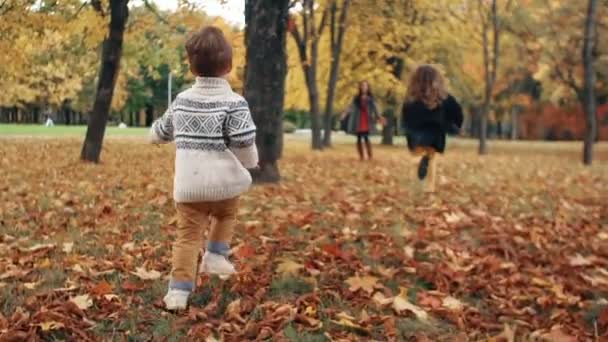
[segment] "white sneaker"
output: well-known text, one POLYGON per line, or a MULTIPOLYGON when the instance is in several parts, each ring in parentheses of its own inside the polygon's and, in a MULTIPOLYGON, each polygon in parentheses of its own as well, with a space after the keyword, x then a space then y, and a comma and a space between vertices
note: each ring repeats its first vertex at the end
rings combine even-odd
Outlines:
POLYGON ((200 269, 200 273, 206 273, 218 275, 223 279, 225 279, 236 272, 234 265, 227 260, 225 256, 218 254, 207 252, 206 251, 202 258, 202 261, 200 269))
POLYGON ((177 289, 169 289, 166 295, 163 299, 167 310, 184 310, 187 308, 188 300, 190 293, 189 291, 177 289))

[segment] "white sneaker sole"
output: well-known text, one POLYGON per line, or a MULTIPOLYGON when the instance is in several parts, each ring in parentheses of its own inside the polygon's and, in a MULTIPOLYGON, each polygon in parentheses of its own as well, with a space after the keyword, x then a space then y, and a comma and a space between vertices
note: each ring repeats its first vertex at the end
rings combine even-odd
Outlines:
POLYGON ((206 263, 201 263, 201 265, 199 269, 199 273, 205 273, 213 275, 218 275, 219 279, 226 280, 236 273, 237 272, 232 272, 228 273, 224 272, 219 272, 216 270, 210 269, 204 264, 206 263))

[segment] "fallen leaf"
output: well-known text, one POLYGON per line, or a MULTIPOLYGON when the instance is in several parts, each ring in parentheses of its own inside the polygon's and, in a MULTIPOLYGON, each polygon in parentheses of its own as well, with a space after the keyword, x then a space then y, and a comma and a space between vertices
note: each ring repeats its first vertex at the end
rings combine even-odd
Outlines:
POLYGON ((568 260, 569 260, 569 264, 574 267, 581 267, 593 265, 593 261, 588 258, 583 257, 582 255, 577 253, 574 257, 570 257, 568 260))
POLYGON ((393 302, 393 297, 388 298, 384 296, 384 294, 380 292, 376 292, 372 298, 378 305, 382 306, 390 304, 393 302))
POLYGON ((47 249, 52 249, 56 247, 54 246, 56 245, 48 243, 50 244, 37 244, 33 246, 26 248, 19 248, 19 252, 20 251, 24 253, 31 253, 36 252, 47 249))
POLYGON ((46 332, 48 331, 57 330, 65 327, 63 323, 54 321, 50 321, 46 322, 43 322, 38 324, 42 331, 46 332))
POLYGON ((574 336, 570 335, 564 332, 560 326, 552 328, 552 329, 550 333, 542 335, 542 338, 548 342, 576 342, 579 340, 574 336))
POLYGON ((130 291, 135 292, 143 290, 145 287, 144 285, 131 282, 127 280, 122 283, 121 288, 126 291, 130 291))
POLYGON ((89 308, 93 305, 93 301, 92 300, 88 294, 83 294, 85 295, 81 295, 70 298, 70 301, 76 304, 81 310, 85 310, 89 308))
POLYGON ((245 323, 246 321, 241 315, 241 300, 237 299, 228 304, 226 308, 226 314, 228 319, 234 319, 241 323, 245 323))
POLYGON ((63 247, 62 249, 64 253, 68 254, 72 252, 74 244, 73 242, 66 242, 68 243, 63 243, 63 247))
POLYGON ((113 289, 111 284, 105 281, 102 281, 96 285, 90 290, 91 294, 98 296, 101 296, 106 295, 111 293, 113 289))
POLYGON ((285 258, 279 263, 279 264, 276 270, 277 273, 283 275, 297 275, 300 269, 304 268, 304 265, 302 264, 297 263, 292 260, 285 258))
POLYGON ((24 288, 28 289, 29 290, 33 290, 41 283, 39 282, 28 282, 30 283, 25 283, 23 284, 24 288))
POLYGON ((130 251, 134 250, 135 244, 134 242, 129 242, 122 245, 122 249, 125 251, 130 251))
POLYGON ((114 294, 107 294, 103 296, 106 300, 111 301, 113 301, 115 299, 119 299, 119 296, 114 294))
POLYGON ((361 289, 370 294, 373 292, 376 287, 378 282, 378 278, 370 276, 358 277, 360 276, 354 276, 356 277, 351 277, 346 280, 346 283, 350 286, 349 291, 356 292, 361 289))
POLYGON ((447 213, 449 214, 444 214, 445 219, 447 223, 452 224, 458 223, 462 221, 464 217, 457 213, 447 213))
POLYGON ((235 254, 239 259, 247 259, 252 257, 256 255, 256 249, 249 245, 243 245, 238 248, 238 249, 235 254))
POLYGON ((435 296, 422 291, 417 293, 417 300, 418 304, 425 307, 429 307, 433 309, 435 309, 439 308, 443 305, 443 301, 441 299, 436 296, 435 296))
POLYGON ((505 323, 504 328, 504 329, 502 333, 496 336, 492 337, 488 339, 488 342, 515 342, 515 338, 516 326, 513 330, 510 325, 506 324, 505 323))
POLYGON ((464 307, 464 304, 459 300, 451 296, 448 296, 444 298, 442 302, 442 306, 451 310, 458 311, 462 311, 464 307))
POLYGON ((138 277, 143 280, 155 280, 160 278, 161 277, 161 273, 155 270, 151 270, 149 271, 147 270, 143 267, 136 267, 136 272, 132 272, 130 273, 138 277))
POLYGON ((421 308, 409 302, 407 298, 407 290, 402 288, 400 294, 393 299, 393 308, 397 313, 401 313, 405 311, 409 311, 413 313, 419 320, 424 321, 428 321, 428 313, 421 308))

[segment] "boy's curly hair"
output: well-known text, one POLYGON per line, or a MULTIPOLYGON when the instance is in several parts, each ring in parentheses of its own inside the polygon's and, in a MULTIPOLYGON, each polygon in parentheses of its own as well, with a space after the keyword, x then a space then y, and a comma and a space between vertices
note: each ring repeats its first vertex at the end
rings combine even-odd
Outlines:
POLYGON ((420 65, 411 76, 408 88, 407 97, 409 101, 421 101, 430 109, 435 109, 440 105, 442 101, 446 99, 448 95, 445 85, 443 77, 439 70, 431 65, 420 65))

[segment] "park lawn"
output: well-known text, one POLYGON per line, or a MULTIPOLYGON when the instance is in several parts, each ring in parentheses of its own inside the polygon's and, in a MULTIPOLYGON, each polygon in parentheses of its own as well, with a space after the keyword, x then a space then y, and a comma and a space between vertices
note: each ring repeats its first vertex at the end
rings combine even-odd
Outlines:
MULTIPOLYGON (((85 136, 87 127, 83 125, 72 125, 68 126, 64 125, 57 125, 53 127, 46 127, 42 125, 0 124, 0 137, 5 136, 33 136, 42 137, 46 136, 50 137, 59 136, 85 136)), ((121 136, 138 136, 145 135, 148 131, 148 129, 139 127, 123 129, 113 126, 108 126, 106 132, 108 135, 112 136, 116 135, 121 136)))
POLYGON ((608 334, 608 204, 608 147, 598 144, 596 165, 588 169, 579 164, 580 144, 494 143, 489 157, 477 157, 473 141, 456 140, 441 161, 439 193, 429 196, 419 194, 414 162, 401 147, 376 148, 376 159, 369 164, 357 161, 353 145, 340 143, 333 150, 311 153, 306 142, 288 137, 280 169, 284 178, 280 185, 258 186, 244 196, 234 246, 234 259, 240 271, 238 276, 226 281, 201 275, 189 312, 175 314, 164 311, 161 304, 170 267, 170 244, 174 237, 175 219, 171 198, 174 146, 152 147, 142 139, 107 138, 100 166, 78 162, 81 139, 66 137, 61 139, 3 138, 0 151, 0 338, 62 340, 69 336, 82 340, 209 340, 242 341, 246 340, 291 341, 430 340, 434 341, 479 340, 514 334, 517 340, 589 340, 608 334))

